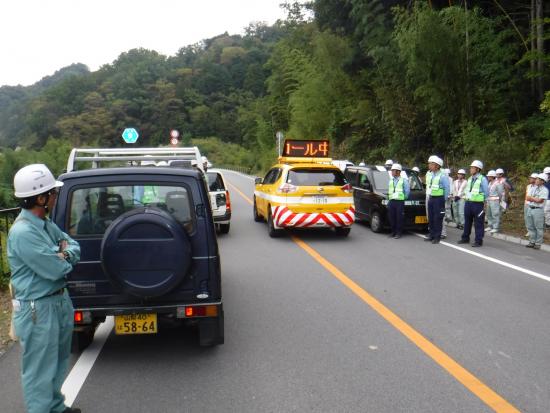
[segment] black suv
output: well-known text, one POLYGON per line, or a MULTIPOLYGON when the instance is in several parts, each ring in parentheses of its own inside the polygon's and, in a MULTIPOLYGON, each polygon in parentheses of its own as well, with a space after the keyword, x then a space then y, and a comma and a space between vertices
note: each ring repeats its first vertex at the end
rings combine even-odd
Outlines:
MULTIPOLYGON (((371 166, 359 167, 353 166, 347 168, 345 172, 346 179, 353 187, 356 221, 368 221, 373 232, 380 232, 385 228, 389 227, 389 223, 387 213, 389 173, 383 166, 371 166)), ((426 194, 423 186, 417 174, 409 169, 404 169, 410 184, 410 192, 409 199, 405 201, 405 214, 404 225, 406 229, 426 230, 428 224, 426 215, 425 202, 426 194)))
POLYGON ((209 196, 203 173, 197 169, 141 167, 117 167, 119 168, 91 169, 63 174, 59 179, 64 183, 51 219, 81 245, 81 259, 68 278, 68 291, 75 307, 75 333, 73 339, 73 349, 79 351, 91 343, 95 329, 109 314, 115 316, 115 333, 120 334, 157 333, 159 322, 166 321, 176 325, 198 325, 200 346, 223 344, 224 336, 220 260, 209 196))

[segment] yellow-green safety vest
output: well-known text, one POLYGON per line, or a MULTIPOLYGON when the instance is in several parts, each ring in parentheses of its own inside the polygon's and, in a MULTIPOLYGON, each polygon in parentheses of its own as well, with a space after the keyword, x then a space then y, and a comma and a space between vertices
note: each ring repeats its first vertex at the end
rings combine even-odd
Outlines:
POLYGON ((391 200, 405 200, 404 185, 404 181, 402 177, 399 178, 396 187, 394 187, 394 179, 393 176, 390 180, 389 184, 388 199, 391 200))
POLYGON ((472 177, 469 178, 465 189, 465 200, 473 202, 485 202, 485 194, 481 190, 481 183, 484 177, 480 174, 472 185, 472 177))
POLYGON ((440 186, 440 182, 442 174, 440 171, 436 176, 432 173, 427 174, 426 182, 426 186, 427 188, 431 188, 431 191, 430 196, 444 196, 444 188, 440 186))

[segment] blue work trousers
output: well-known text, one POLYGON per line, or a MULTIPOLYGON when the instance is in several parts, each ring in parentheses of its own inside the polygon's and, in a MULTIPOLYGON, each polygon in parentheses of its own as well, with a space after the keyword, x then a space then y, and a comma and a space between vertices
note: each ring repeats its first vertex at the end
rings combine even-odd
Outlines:
POLYGON ((66 291, 63 294, 55 295, 31 301, 20 301, 21 305, 19 311, 14 311, 13 319, 16 334, 20 341, 22 352, 22 358, 21 363, 23 396, 28 413, 62 413, 66 408, 61 388, 67 373, 70 355, 72 334, 74 326, 73 305, 66 291))
POLYGON ((436 196, 434 197, 430 196, 428 202, 428 218, 429 224, 430 238, 439 240, 441 237, 443 221, 445 214, 445 200, 444 196, 436 196))
POLYGON ((388 204, 388 215, 390 223, 392 235, 402 235, 404 223, 404 201, 400 200, 390 200, 388 204))
POLYGON ((465 220, 464 228, 462 236, 462 240, 469 241, 471 232, 472 222, 475 227, 475 242, 478 244, 482 244, 484 235, 484 202, 478 202, 466 201, 464 210, 465 220))

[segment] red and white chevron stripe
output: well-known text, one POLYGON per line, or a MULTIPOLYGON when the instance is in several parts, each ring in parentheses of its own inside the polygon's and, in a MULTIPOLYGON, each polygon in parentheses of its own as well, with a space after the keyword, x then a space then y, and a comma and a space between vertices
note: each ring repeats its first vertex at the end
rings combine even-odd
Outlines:
POLYGON ((353 205, 345 213, 331 213, 327 212, 323 213, 294 213, 285 206, 273 206, 272 211, 273 221, 276 227, 282 228, 287 227, 303 228, 312 227, 343 227, 352 225, 355 219, 355 211, 353 205))

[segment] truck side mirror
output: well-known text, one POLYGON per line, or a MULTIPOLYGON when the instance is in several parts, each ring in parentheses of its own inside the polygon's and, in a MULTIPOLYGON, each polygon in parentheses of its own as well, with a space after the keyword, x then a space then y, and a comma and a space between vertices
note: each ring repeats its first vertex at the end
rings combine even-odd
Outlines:
POLYGON ((262 184, 263 179, 260 177, 256 177, 254 181, 256 185, 258 185, 262 184))

